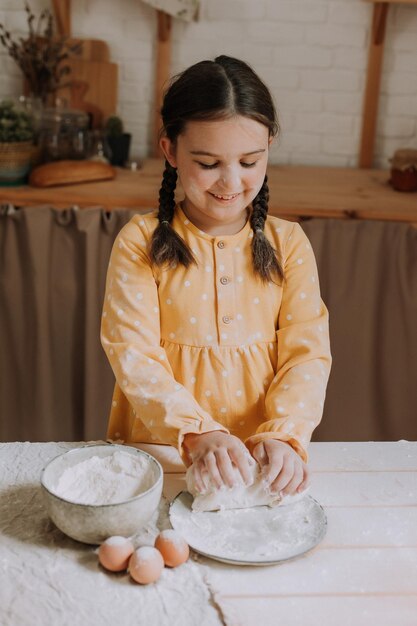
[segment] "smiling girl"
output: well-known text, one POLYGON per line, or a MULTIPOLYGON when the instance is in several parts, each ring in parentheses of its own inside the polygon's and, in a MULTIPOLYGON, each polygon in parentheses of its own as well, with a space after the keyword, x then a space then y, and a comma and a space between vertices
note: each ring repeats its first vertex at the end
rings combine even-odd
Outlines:
POLYGON ((110 259, 103 312, 101 339, 116 378, 107 436, 114 440, 171 444, 177 447, 186 466, 192 464, 197 487, 203 491, 207 476, 218 486, 234 486, 234 466, 248 485, 254 460, 260 464, 266 484, 272 493, 292 494, 303 491, 308 484, 307 448, 311 435, 321 418, 331 361, 328 330, 328 312, 320 297, 317 268, 310 244, 299 224, 268 216, 268 189, 266 173, 270 143, 280 129, 269 90, 245 62, 222 56, 195 64, 174 78, 166 93, 161 111, 163 123, 160 144, 166 158, 157 212, 134 217, 118 234, 110 259), (182 201, 176 204, 175 191, 178 177, 185 195, 182 201))

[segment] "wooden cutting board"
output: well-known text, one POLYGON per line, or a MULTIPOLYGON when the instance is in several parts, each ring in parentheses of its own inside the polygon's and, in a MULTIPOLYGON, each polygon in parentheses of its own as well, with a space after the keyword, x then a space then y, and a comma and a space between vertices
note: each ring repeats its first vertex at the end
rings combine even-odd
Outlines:
POLYGON ((118 93, 118 65, 109 61, 109 51, 107 43, 101 40, 71 38, 70 43, 82 42, 82 54, 67 61, 71 69, 71 86, 63 88, 57 92, 57 96, 66 99, 70 108, 86 111, 92 115, 94 128, 100 128, 108 116, 116 113, 118 93))
POLYGON ((104 40, 93 39, 69 38, 69 44, 74 45, 78 43, 82 43, 82 49, 81 54, 76 58, 92 61, 101 61, 110 62, 110 56, 108 44, 104 40))
POLYGON ((117 105, 118 87, 118 64, 102 61, 91 61, 80 59, 74 59, 69 62, 71 69, 71 80, 72 84, 68 87, 61 89, 57 92, 58 96, 68 99, 69 107, 74 109, 83 110, 93 115, 93 128, 99 128, 108 116, 116 113, 117 105))

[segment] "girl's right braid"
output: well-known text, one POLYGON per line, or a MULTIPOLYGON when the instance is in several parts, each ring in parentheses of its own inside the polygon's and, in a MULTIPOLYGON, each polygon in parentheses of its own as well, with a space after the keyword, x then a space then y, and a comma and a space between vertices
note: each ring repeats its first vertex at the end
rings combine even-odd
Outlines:
POLYGON ((154 232, 152 237, 150 249, 150 255, 152 262, 159 266, 165 264, 172 266, 180 263, 187 267, 195 260, 190 250, 184 241, 171 226, 172 221, 175 209, 175 191, 177 179, 177 170, 165 160, 165 168, 159 194, 159 206, 158 217, 159 223, 154 232))

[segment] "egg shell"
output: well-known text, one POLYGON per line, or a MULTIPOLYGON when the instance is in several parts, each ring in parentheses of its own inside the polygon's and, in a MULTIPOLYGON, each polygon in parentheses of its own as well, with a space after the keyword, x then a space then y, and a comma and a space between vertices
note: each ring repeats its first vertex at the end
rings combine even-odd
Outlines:
POLYGON ((181 535, 176 531, 172 529, 168 529, 161 532, 157 537, 155 541, 155 546, 162 554, 165 564, 170 567, 176 567, 187 561, 189 554, 189 546, 181 535))
POLYGON ((141 584, 148 584, 158 580, 164 567, 164 560, 160 552, 156 548, 148 546, 142 546, 134 551, 130 558, 128 567, 130 576, 137 582, 141 584))
POLYGON ((117 572, 122 571, 127 569, 128 563, 131 556, 134 551, 134 546, 130 539, 119 536, 112 536, 105 540, 100 546, 98 552, 99 563, 106 569, 110 571, 117 572))

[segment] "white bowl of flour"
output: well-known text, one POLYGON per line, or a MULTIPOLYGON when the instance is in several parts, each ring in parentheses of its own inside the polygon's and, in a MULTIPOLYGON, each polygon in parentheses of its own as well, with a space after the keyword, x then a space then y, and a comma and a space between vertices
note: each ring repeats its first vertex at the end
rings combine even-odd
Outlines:
POLYGON ((130 536, 139 531, 150 519, 158 507, 162 493, 163 471, 159 462, 146 452, 128 446, 113 444, 92 444, 73 449, 51 460, 43 469, 41 475, 41 483, 45 504, 50 518, 61 531, 72 538, 85 543, 99 544, 111 535, 130 536))

